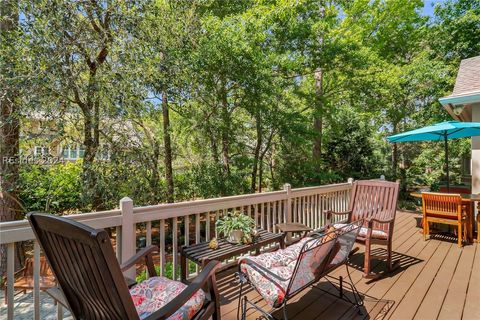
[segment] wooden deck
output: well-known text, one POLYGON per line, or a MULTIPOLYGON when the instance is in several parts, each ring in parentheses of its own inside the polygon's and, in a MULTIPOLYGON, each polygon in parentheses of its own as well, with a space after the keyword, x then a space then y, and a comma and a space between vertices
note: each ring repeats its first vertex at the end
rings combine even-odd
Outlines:
MULTIPOLYGON (((319 290, 307 289, 290 301, 288 307, 289 318, 301 320, 319 319, 425 319, 460 319, 473 320, 480 319, 480 251, 475 244, 459 248, 455 240, 444 236, 437 236, 424 243, 420 230, 416 225, 415 214, 398 211, 394 236, 394 245, 395 259, 400 259, 401 267, 396 272, 376 281, 370 283, 363 279, 361 269, 363 265, 363 248, 352 257, 351 270, 353 280, 357 288, 364 296, 363 315, 359 315, 350 305, 319 290)), ((219 286, 222 298, 222 320, 236 320, 238 290, 238 286, 230 269, 219 276, 219 286)), ((341 267, 331 275, 346 276, 346 268, 341 267)), ((384 263, 376 262, 374 271, 379 272, 385 269, 384 263)), ((332 289, 328 283, 320 282, 317 286, 327 289, 332 289)), ((257 319, 259 313, 248 313, 248 319, 257 319)), ((249 297, 259 296, 254 291, 249 290, 249 297)), ((281 312, 275 312, 276 318, 282 318, 281 312)), ((377 251, 383 250, 377 247, 377 251)))

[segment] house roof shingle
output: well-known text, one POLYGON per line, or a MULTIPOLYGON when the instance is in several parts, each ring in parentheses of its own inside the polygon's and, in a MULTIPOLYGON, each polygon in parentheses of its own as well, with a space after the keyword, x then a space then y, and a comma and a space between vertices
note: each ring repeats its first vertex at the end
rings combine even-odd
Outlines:
POLYGON ((451 96, 463 95, 476 92, 480 92, 480 56, 469 58, 461 61, 453 92, 451 96))

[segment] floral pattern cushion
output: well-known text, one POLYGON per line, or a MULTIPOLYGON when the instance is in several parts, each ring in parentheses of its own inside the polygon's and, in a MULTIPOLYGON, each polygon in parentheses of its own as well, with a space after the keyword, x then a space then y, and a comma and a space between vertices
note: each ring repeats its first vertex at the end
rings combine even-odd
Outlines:
MULTIPOLYGON (((284 301, 286 290, 296 264, 297 259, 305 242, 311 239, 310 237, 305 237, 298 242, 284 249, 280 249, 274 252, 265 253, 258 256, 253 256, 239 260, 241 271, 248 276, 250 282, 262 296, 269 305, 277 307, 284 301), (248 259, 267 269, 271 272, 286 280, 284 281, 275 278, 275 283, 273 282, 256 269, 246 263, 248 259)), ((268 277, 272 277, 270 274, 268 277)))
MULTIPOLYGON (((386 239, 388 238, 388 234, 384 231, 383 230, 373 229, 372 232, 372 237, 378 239, 386 239)), ((366 237, 367 235, 368 228, 366 227, 361 227, 359 232, 358 235, 358 236, 362 237, 366 237)), ((341 228, 347 226, 347 224, 339 223, 334 224, 335 229, 336 228, 341 228)))
POLYGON ((329 236, 327 236, 322 238, 321 244, 317 241, 312 241, 307 244, 309 248, 301 253, 299 259, 298 271, 296 272, 291 284, 290 293, 293 293, 305 287, 309 283, 320 277, 324 269, 331 251, 336 242, 337 241, 331 241, 335 238, 330 238, 326 242, 322 241, 329 236))
MULTIPOLYGON (((174 281, 164 277, 151 277, 130 289, 130 293, 140 319, 143 319, 167 304, 182 292, 186 287, 188 286, 180 282, 174 281)), ((203 291, 199 290, 178 310, 167 319, 172 320, 190 320, 202 307, 205 300, 205 295, 203 291)))

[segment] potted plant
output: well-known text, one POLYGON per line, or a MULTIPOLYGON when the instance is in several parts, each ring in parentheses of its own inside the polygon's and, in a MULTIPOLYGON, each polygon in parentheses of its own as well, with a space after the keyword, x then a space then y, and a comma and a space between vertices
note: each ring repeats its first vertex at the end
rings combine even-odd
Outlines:
POLYGON ((238 211, 233 212, 235 213, 229 213, 222 218, 216 221, 216 228, 217 232, 222 234, 226 237, 229 242, 236 243, 241 243, 243 239, 248 238, 255 227, 255 223, 253 219, 247 215, 243 214, 238 211))

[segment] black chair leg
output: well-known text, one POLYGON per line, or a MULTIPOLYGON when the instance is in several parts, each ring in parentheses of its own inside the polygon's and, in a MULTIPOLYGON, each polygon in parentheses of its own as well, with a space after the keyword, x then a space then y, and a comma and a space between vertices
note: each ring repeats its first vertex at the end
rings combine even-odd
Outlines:
POLYGON ((243 283, 244 282, 240 281, 240 287, 238 300, 237 313, 237 320, 240 320, 240 309, 242 309, 242 320, 244 316, 243 313, 242 296, 243 294, 243 283))
POLYGON ((283 312, 284 320, 288 320, 287 309, 286 303, 284 303, 283 306, 283 312))

